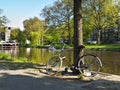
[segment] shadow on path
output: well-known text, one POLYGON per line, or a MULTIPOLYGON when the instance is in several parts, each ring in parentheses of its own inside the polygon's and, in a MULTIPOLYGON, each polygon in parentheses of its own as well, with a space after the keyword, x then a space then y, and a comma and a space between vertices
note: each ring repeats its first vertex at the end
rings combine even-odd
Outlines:
POLYGON ((86 82, 81 80, 79 80, 73 77, 69 76, 66 78, 52 77, 38 71, 37 72, 34 70, 30 70, 27 68, 38 69, 43 68, 41 67, 45 65, 43 65, 27 63, 21 63, 15 62, 4 60, 0 60, 0 90, 120 90, 120 77, 118 75, 117 77, 113 75, 107 76, 98 77, 98 79, 94 79, 94 80, 90 82, 86 82), (118 78, 119 80, 117 80, 118 78))
POLYGON ((32 74, 31 77, 29 74, 29 76, 27 75, 12 75, 8 73, 2 73, 0 77, 0 90, 80 90, 80 83, 83 84, 82 82, 78 81, 68 81, 60 79, 55 78, 48 76, 41 75, 38 77, 33 77, 32 75, 34 74, 32 73, 28 73, 31 74, 32 74))

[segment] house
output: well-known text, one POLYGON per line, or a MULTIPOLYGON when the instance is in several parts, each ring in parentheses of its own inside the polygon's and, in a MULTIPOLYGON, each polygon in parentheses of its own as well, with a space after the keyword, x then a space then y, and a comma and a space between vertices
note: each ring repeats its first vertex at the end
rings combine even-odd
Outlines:
POLYGON ((10 34, 12 29, 10 28, 12 27, 7 27, 3 28, 6 29, 4 31, 0 33, 0 36, 1 40, 8 42, 10 39, 10 34))

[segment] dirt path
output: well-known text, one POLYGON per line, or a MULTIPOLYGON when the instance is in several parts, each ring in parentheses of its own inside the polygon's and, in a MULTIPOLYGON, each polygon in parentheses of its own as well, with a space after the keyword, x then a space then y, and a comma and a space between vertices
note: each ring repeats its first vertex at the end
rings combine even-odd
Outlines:
POLYGON ((89 77, 93 81, 89 81, 79 80, 77 76, 66 75, 58 77, 53 77, 43 73, 39 72, 39 70, 37 69, 27 69, 11 70, 7 70, 1 69, 0 72, 0 90, 120 90, 120 76, 107 74, 103 74, 97 75, 97 76, 93 78, 89 77))

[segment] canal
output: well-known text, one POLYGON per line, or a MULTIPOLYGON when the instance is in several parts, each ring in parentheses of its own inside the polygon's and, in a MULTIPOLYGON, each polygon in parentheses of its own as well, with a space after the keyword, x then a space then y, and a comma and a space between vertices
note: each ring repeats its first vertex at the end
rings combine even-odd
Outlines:
MULTIPOLYGON (((18 58, 19 61, 21 58, 25 59, 25 61, 38 64, 43 64, 45 65, 47 60, 54 54, 56 54, 60 51, 58 50, 54 52, 51 51, 47 49, 33 48, 12 48, 10 49, 4 50, 0 50, 0 52, 9 53, 13 58, 15 58, 13 57, 18 58)), ((85 53, 90 53, 97 54, 101 60, 103 65, 103 66, 101 70, 101 72, 103 72, 113 74, 120 75, 120 52, 118 51, 104 51, 100 50, 102 51, 89 50, 85 50, 85 53)), ((73 50, 66 50, 65 49, 64 54, 67 58, 69 61, 69 62, 73 63, 73 50)))

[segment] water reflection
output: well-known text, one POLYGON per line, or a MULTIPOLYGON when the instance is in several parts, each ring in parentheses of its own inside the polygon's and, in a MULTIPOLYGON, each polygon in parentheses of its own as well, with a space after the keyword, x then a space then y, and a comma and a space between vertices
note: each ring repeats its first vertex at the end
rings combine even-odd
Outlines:
MULTIPOLYGON (((11 55, 13 57, 15 57, 19 59, 20 58, 26 58, 28 62, 40 64, 46 64, 46 61, 54 54, 56 54, 60 51, 58 50, 54 52, 47 49, 30 48, 10 48, 12 49, 0 50, 0 52, 2 52, 7 53, 11 55)), ((120 64, 120 52, 108 51, 97 51, 89 50, 85 50, 85 52, 89 53, 93 53, 98 55, 100 58, 103 64, 103 66, 101 70, 101 72, 111 73, 112 74, 116 74, 120 75, 120 68, 119 70, 120 64)), ((73 51, 71 50, 66 50, 64 53, 64 54, 67 58, 67 61, 68 59, 70 63, 73 63, 73 51)))
POLYGON ((51 51, 50 53, 47 49, 43 49, 31 48, 20 48, 19 50, 18 57, 26 57, 29 63, 30 62, 40 64, 45 64, 46 63, 46 59, 47 61, 50 57, 51 55, 51 51))
POLYGON ((17 47, 12 47, 10 48, 0 48, 0 52, 2 52, 6 54, 15 55, 19 53, 19 48, 17 47))
POLYGON ((102 62, 103 66, 101 71, 104 72, 111 73, 112 74, 116 74, 120 75, 120 68, 119 70, 120 64, 120 52, 114 51, 86 51, 89 53, 96 53, 100 58, 102 62))

